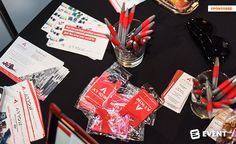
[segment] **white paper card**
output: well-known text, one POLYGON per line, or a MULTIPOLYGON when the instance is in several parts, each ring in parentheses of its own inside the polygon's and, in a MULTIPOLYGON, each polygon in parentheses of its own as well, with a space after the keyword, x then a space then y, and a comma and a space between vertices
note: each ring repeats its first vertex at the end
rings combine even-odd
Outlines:
POLYGON ((173 78, 170 83, 166 89, 162 94, 162 98, 164 99, 164 106, 176 112, 176 113, 180 113, 192 89, 193 85, 192 81, 193 77, 190 75, 180 70, 178 70, 175 74, 173 78))
POLYGON ((47 36, 48 39, 47 46, 53 48, 86 56, 94 60, 102 60, 107 46, 109 41, 105 35, 110 33, 106 25, 92 17, 76 9, 65 3, 62 3, 50 17, 41 29, 48 33, 47 36))
POLYGON ((207 133, 209 137, 210 137, 214 140, 216 141, 217 137, 218 136, 210 135, 209 134, 209 133, 214 132, 220 132, 223 126, 224 122, 229 114, 234 110, 230 108, 226 108, 228 109, 222 109, 219 113, 219 114, 214 117, 214 118, 208 126, 205 131, 209 132, 207 133))
POLYGON ((1 58, 0 61, 0 67, 7 70, 8 71, 17 77, 19 77, 23 76, 48 69, 55 67, 61 67, 65 63, 55 57, 44 51, 28 41, 20 37, 18 37, 1 58))
POLYGON ((137 5, 145 1, 146 0, 109 0, 112 5, 116 11, 116 12, 120 13, 122 8, 122 4, 125 3, 126 9, 130 9, 130 8, 134 6, 132 5, 137 5))

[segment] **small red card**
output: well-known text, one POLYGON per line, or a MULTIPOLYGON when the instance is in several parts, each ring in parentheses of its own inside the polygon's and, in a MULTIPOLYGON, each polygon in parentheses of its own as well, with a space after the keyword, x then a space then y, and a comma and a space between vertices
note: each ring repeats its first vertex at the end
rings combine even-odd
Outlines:
POLYGON ((135 95, 129 102, 120 112, 121 115, 126 115, 126 114, 130 115, 133 119, 130 124, 135 128, 141 124, 159 105, 158 103, 145 89, 141 89, 140 92, 135 95))
POLYGON ((104 103, 111 95, 113 95, 122 84, 122 82, 118 80, 115 82, 111 81, 108 79, 109 75, 109 73, 105 73, 107 72, 103 73, 89 89, 85 95, 85 99, 96 107, 102 107, 104 103))

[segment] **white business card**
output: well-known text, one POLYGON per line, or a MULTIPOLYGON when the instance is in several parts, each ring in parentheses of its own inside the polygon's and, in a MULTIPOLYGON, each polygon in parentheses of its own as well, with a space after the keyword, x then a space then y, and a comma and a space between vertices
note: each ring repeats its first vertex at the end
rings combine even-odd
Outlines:
POLYGON ((192 81, 193 77, 190 75, 178 69, 168 86, 162 94, 161 97, 163 98, 164 102, 164 106, 176 112, 176 113, 180 113, 192 89, 193 85, 192 81))

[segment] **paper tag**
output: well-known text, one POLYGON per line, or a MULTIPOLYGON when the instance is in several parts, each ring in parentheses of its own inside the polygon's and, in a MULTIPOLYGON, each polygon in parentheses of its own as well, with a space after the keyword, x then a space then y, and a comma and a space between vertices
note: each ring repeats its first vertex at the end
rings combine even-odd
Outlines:
MULTIPOLYGON (((234 110, 230 108, 227 109, 222 109, 218 115, 214 117, 214 118, 208 126, 205 131, 210 132, 220 132, 223 126, 224 122, 229 114, 234 110)), ((216 141, 217 137, 218 136, 213 136, 208 134, 210 133, 207 133, 209 137, 210 137, 214 140, 216 141)))
POLYGON ((161 96, 164 100, 164 106, 176 112, 176 113, 180 113, 191 91, 193 86, 192 80, 193 78, 192 76, 178 69, 168 86, 162 94, 161 96))
POLYGON ((129 114, 133 119, 133 121, 131 121, 131 125, 135 128, 141 124, 158 106, 159 105, 157 101, 144 89, 141 89, 139 93, 134 96, 128 103, 120 112, 121 115, 129 114))

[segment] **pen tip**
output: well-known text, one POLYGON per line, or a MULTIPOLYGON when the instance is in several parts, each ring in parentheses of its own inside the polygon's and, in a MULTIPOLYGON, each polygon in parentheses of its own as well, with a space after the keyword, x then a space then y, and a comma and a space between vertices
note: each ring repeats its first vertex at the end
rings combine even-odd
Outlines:
POLYGON ((151 38, 151 36, 147 36, 147 40, 150 40, 151 38))
POLYGON ((136 6, 135 4, 134 4, 131 10, 132 13, 134 13, 136 6))
POLYGON ((123 2, 122 5, 122 11, 126 10, 125 9, 125 2, 123 2))
POLYGON ((108 39, 111 39, 111 36, 107 34, 105 34, 108 39))
POLYGON ((128 16, 129 12, 128 9, 126 9, 125 14, 125 16, 128 16))
POLYGON ((146 32, 151 33, 154 32, 152 31, 154 30, 150 30, 146 32))
POLYGON ((107 18, 104 18, 105 23, 107 20, 107 18))
POLYGON ((106 24, 107 25, 111 24, 110 23, 107 18, 104 18, 104 20, 106 24))
POLYGON ((149 18, 152 20, 157 16, 155 15, 153 15, 149 18))
POLYGON ((219 57, 216 57, 215 60, 215 65, 218 65, 219 67, 219 57))
POLYGON ((150 23, 149 26, 150 27, 151 27, 156 23, 154 21, 150 23))

